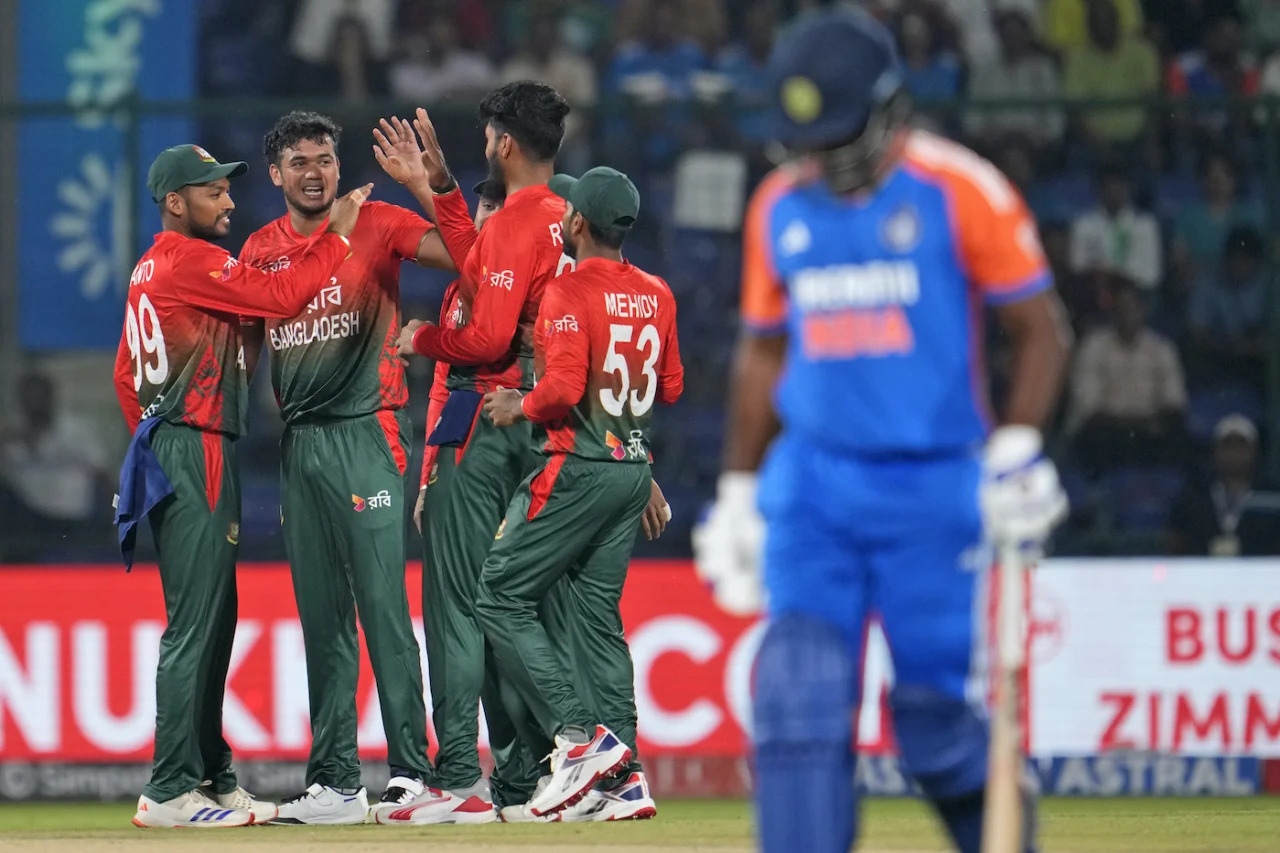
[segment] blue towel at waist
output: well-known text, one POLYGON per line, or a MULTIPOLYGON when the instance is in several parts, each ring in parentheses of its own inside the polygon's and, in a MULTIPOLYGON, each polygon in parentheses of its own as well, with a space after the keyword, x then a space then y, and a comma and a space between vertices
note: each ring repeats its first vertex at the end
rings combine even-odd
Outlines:
POLYGON ((130 443, 120 472, 119 491, 116 497, 115 523, 117 527, 121 554, 127 571, 132 569, 138 523, 163 500, 173 493, 173 487, 162 468, 151 446, 152 434, 163 421, 159 416, 141 421, 130 443))

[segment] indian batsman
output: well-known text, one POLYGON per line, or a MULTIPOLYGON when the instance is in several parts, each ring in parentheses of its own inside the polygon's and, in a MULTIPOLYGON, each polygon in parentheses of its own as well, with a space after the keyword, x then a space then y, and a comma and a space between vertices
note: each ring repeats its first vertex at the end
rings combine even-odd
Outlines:
MULTIPOLYGON (((322 283, 316 298, 291 317, 266 324, 272 380, 286 426, 282 441, 282 523, 306 652, 312 738, 304 792, 281 803, 277 824, 351 824, 364 822, 369 809, 357 752, 357 683, 360 661, 356 622, 358 612, 376 683, 388 749, 391 781, 374 811, 392 808, 422 792, 430 775, 420 651, 412 627, 405 588, 405 481, 411 444, 403 360, 395 353, 399 332, 399 270, 403 260, 450 270, 454 267, 435 228, 415 212, 384 203, 371 203, 351 235, 352 257, 322 283)), ((279 119, 263 141, 272 182, 282 189, 287 213, 250 235, 241 252, 241 262, 264 269, 288 269, 329 218, 340 178, 339 128, 328 116, 294 111, 279 119)))
POLYGON ((892 649, 895 678, 889 701, 903 761, 964 853, 979 851, 988 751, 984 684, 972 653, 982 645, 978 584, 991 561, 990 542, 1043 541, 1067 507, 1054 467, 1042 454, 1041 427, 1055 406, 1070 336, 1027 208, 1007 179, 986 161, 953 142, 911 128, 902 71, 889 33, 865 14, 848 9, 805 15, 779 38, 769 65, 776 103, 775 138, 798 159, 768 176, 752 198, 744 228, 743 325, 730 394, 725 463, 715 507, 694 538, 699 570, 727 609, 751 613, 761 602, 756 563, 762 538, 769 623, 757 660, 754 729, 757 821, 761 850, 825 853, 849 850, 857 831, 851 722, 859 700, 862 641, 869 613, 878 613, 892 649), (991 306, 1012 341, 1015 368, 1005 411, 993 429, 988 416, 981 354, 983 305, 991 306))
POLYGON ((156 726, 152 775, 139 800, 133 823, 141 827, 228 828, 269 821, 278 813, 274 804, 257 800, 238 786, 230 749, 222 734, 222 707, 237 618, 235 566, 240 526, 240 494, 234 442, 246 429, 247 377, 239 316, 288 317, 300 311, 350 255, 350 239, 370 184, 333 203, 327 225, 298 253, 291 267, 267 273, 241 263, 213 243, 230 233, 230 179, 247 171, 245 162, 221 164, 199 145, 180 145, 163 151, 150 166, 147 185, 160 210, 163 230, 133 270, 114 378, 121 409, 134 436, 123 467, 116 516, 126 563, 131 566, 137 522, 149 515, 158 556, 167 617, 156 675, 156 726))
POLYGON ((478 415, 482 393, 500 387, 531 389, 533 380, 531 331, 546 284, 573 262, 563 257, 563 201, 546 188, 563 135, 568 103, 549 86, 522 80, 496 89, 483 99, 478 110, 485 129, 489 179, 505 186, 506 202, 477 233, 468 220, 465 199, 449 171, 426 112, 418 110, 416 128, 424 150, 420 151, 411 129, 395 119, 380 126, 375 153, 389 174, 406 186, 425 207, 434 207, 445 241, 460 268, 459 293, 469 307, 464 323, 451 330, 417 320, 405 324, 399 351, 449 363, 447 402, 428 442, 439 447, 435 465, 437 482, 426 489, 423 527, 428 551, 423 576, 423 602, 434 725, 438 742, 434 788, 380 820, 386 823, 478 823, 495 821, 494 798, 503 804, 527 802, 539 774, 535 760, 520 768, 508 761, 520 754, 516 727, 521 715, 518 699, 503 694, 473 610, 480 569, 513 494, 535 464, 531 428, 500 430, 478 415), (498 770, 491 787, 483 779, 479 762, 477 704, 482 698, 498 770), (513 755, 503 755, 504 744, 512 744, 513 755))
MULTIPOLYGON (((577 179, 557 174, 548 188, 568 202, 561 230, 567 252, 578 267, 548 286, 535 329, 538 383, 532 391, 496 390, 485 395, 485 413, 496 428, 535 423, 546 429, 545 462, 520 485, 484 566, 474 610, 503 672, 533 712, 545 734, 555 737, 549 776, 528 805, 533 816, 553 814, 573 805, 600 781, 622 770, 635 755, 636 714, 632 662, 618 611, 632 548, 652 492, 648 430, 654 403, 674 404, 683 388, 674 299, 666 283, 624 261, 620 247, 639 214, 639 195, 630 180, 617 170, 598 166, 577 179), (568 595, 581 623, 583 653, 576 673, 566 670, 538 613, 545 599, 566 575, 568 595), (592 685, 600 700, 589 708, 577 680, 592 685)), ((621 794, 599 797, 598 810, 610 809, 619 818, 652 816, 657 811, 637 771, 626 775, 621 794)))

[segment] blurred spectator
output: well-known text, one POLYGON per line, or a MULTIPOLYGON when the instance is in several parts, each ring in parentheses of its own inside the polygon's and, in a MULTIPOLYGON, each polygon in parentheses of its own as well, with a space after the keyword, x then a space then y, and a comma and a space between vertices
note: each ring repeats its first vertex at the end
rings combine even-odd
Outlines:
MULTIPOLYGON (((1124 30, 1114 0, 1085 0, 1088 39, 1081 45, 1067 50, 1065 57, 1064 92, 1071 99, 1116 99, 1146 97, 1157 94, 1160 82, 1159 62, 1154 50, 1141 36, 1124 30)), ((1096 148, 1128 147, 1138 143, 1148 124, 1148 111, 1141 107, 1114 107, 1110 108, 1089 108, 1076 122, 1087 141, 1096 148)))
POLYGON ((1252 383, 1261 381, 1263 374, 1264 339, 1268 302, 1268 277, 1265 261, 1266 253, 1264 239, 1258 231, 1248 226, 1231 229, 1225 242, 1223 263, 1205 269, 1197 279, 1191 293, 1188 316, 1197 358, 1202 361, 1206 373, 1220 379, 1237 379, 1252 383))
POLYGON ((594 59, 608 46, 613 36, 613 13, 615 4, 596 0, 517 0, 505 4, 503 30, 506 43, 516 45, 521 44, 530 29, 534 18, 545 15, 556 16, 560 30, 560 36, 566 46, 575 52, 594 59))
MULTIPOLYGON (((1258 94, 1262 77, 1252 57, 1243 51, 1243 32, 1240 20, 1235 15, 1221 15, 1212 21, 1204 32, 1200 48, 1180 54, 1169 66, 1166 76, 1166 88, 1173 95, 1210 96, 1246 96, 1258 94)), ((1236 125, 1234 141, 1241 142, 1241 134, 1247 131, 1248 113, 1242 109, 1215 109, 1202 107, 1192 107, 1190 114, 1193 123, 1201 133, 1218 142, 1236 125)))
MULTIPOLYGON (((677 38, 692 40, 706 55, 714 55, 726 41, 728 33, 728 15, 723 0, 675 0, 668 4, 673 18, 673 30, 677 38)), ((620 0, 617 4, 616 25, 616 40, 619 45, 632 41, 644 41, 649 30, 649 23, 652 17, 661 11, 657 8, 664 4, 664 0, 620 0)))
POLYGON ((1174 228, 1174 261, 1179 269, 1193 275, 1200 271, 1213 271, 1221 264, 1227 235, 1231 229, 1243 226, 1261 227, 1263 213, 1257 205, 1246 202, 1240 198, 1238 176, 1234 161, 1226 154, 1218 150, 1202 158, 1200 168, 1201 194, 1199 199, 1185 206, 1179 211, 1174 228))
POLYGON ((358 3, 347 0, 302 0, 295 17, 289 44, 291 53, 297 61, 292 88, 295 93, 332 95, 336 90, 349 100, 361 100, 372 94, 385 92, 385 67, 391 52, 392 33, 396 9, 395 0, 362 0, 358 3))
POLYGON ((697 44, 681 35, 677 25, 678 0, 651 0, 640 39, 620 45, 607 76, 606 91, 622 96, 623 103, 611 103, 610 140, 613 156, 622 159, 639 156, 640 163, 626 164, 625 172, 642 172, 647 168, 666 168, 682 150, 682 137, 692 126, 693 112, 690 106, 695 75, 708 67, 707 59, 697 44))
POLYGON ((0 435, 0 508, 7 528, 36 535, 63 536, 77 524, 104 516, 109 506, 108 452, 99 432, 91 422, 70 409, 59 407, 52 380, 44 374, 33 372, 21 377, 18 387, 20 422, 0 435))
POLYGON ((938 37, 935 25, 925 14, 912 12, 902 16, 897 25, 907 88, 915 97, 942 99, 954 97, 960 92, 961 66, 955 55, 945 48, 938 37))
POLYGON ((1182 368, 1172 342, 1145 326, 1145 305, 1141 294, 1131 282, 1113 277, 1112 325, 1089 332, 1078 349, 1071 377, 1068 429, 1074 436, 1075 454, 1085 469, 1096 475, 1125 464, 1174 463, 1182 447, 1188 398, 1182 368))
POLYGON ((767 73, 767 64, 778 22, 775 0, 753 0, 744 13, 741 40, 723 50, 717 60, 717 69, 729 79, 737 128, 742 139, 755 145, 762 145, 768 140, 769 130, 768 107, 773 97, 767 73))
POLYGON ((1252 421, 1239 413, 1223 417, 1215 427, 1210 474, 1197 482, 1188 483, 1172 506, 1168 535, 1170 552, 1177 555, 1225 557, 1252 556, 1272 556, 1280 554, 1280 494, 1258 488, 1258 432, 1252 421))
POLYGON ((486 0, 412 0, 412 2, 401 2, 396 31, 400 33, 427 33, 433 23, 443 17, 450 18, 458 29, 458 42, 464 47, 487 53, 494 48, 494 28, 491 6, 486 0))
MULTIPOLYGON (((1045 0, 1041 14, 1042 30, 1046 42, 1065 56, 1086 47, 1096 39, 1091 36, 1093 26, 1088 20, 1094 0, 1045 0)), ((1114 0, 1113 10, 1116 16, 1117 37, 1140 36, 1143 28, 1143 12, 1140 0, 1114 0)), ((1161 3, 1176 4, 1181 0, 1157 0, 1161 3)))
POLYGON ((1265 53, 1280 45, 1280 0, 1239 0, 1240 11, 1243 17, 1248 41, 1252 49, 1260 53, 1265 53))
POLYGON ((970 66, 983 65, 995 60, 999 51, 997 35, 992 19, 993 5, 996 9, 1013 8, 1025 8, 1032 12, 1039 0, 993 0, 949 0, 931 0, 946 11, 955 28, 958 42, 956 46, 970 66))
POLYGON ((1159 225, 1155 215, 1137 209, 1133 203, 1133 192, 1127 166, 1111 162, 1100 168, 1097 180, 1099 206, 1077 218, 1072 227, 1070 259, 1073 271, 1079 274, 1094 275, 1099 272, 1113 272, 1121 274, 1145 290, 1155 290, 1161 279, 1162 251, 1159 225))
POLYGON ((442 101, 477 99, 496 85, 497 74, 485 55, 461 47, 457 27, 449 17, 443 16, 432 21, 426 38, 415 34, 406 35, 401 43, 400 54, 389 73, 393 96, 421 104, 430 104, 442 101))
POLYGON ((596 72, 588 60, 564 44, 556 18, 548 13, 533 17, 521 52, 506 62, 499 72, 500 82, 504 83, 524 79, 531 79, 551 85, 567 100, 573 109, 566 119, 566 130, 560 156, 561 166, 572 173, 580 173, 590 167, 589 137, 591 112, 597 103, 596 72))
MULTIPOLYGON (((969 93, 972 98, 988 100, 1014 100, 1055 99, 1060 96, 1060 82, 1058 70, 1053 61, 1039 50, 1036 44, 1030 14, 1021 10, 1008 9, 995 14, 1001 52, 996 58, 975 68, 970 76, 969 93)), ((1022 136, 1038 148, 1060 141, 1064 126, 1064 118, 1059 110, 1039 110, 1020 107, 1003 111, 989 109, 973 110, 966 117, 966 131, 981 143, 990 145, 999 137, 1011 134, 1022 136)))
MULTIPOLYGON (((1214 18, 1222 14, 1238 14, 1240 3, 1234 0, 1144 0, 1144 14, 1148 23, 1148 36, 1160 52, 1161 56, 1168 58, 1192 49, 1199 45, 1204 32, 1214 18)), ((1262 0, 1264 4, 1274 0, 1262 0)))

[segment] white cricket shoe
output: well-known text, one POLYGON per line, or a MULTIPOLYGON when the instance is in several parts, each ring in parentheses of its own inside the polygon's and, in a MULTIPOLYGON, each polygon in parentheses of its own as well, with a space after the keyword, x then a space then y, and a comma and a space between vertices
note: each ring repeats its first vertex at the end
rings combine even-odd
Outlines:
POLYGON ((378 802, 371 805, 366 823, 378 823, 378 816, 397 809, 406 805, 425 791, 425 786, 423 782, 414 778, 397 776, 390 779, 387 786, 378 802))
POLYGON ((586 731, 580 730, 563 732, 555 737, 555 748, 550 755, 551 778, 545 788, 534 796, 530 803, 532 813, 537 816, 553 813, 577 802, 600 780, 617 771, 631 758, 632 750, 604 725, 598 725, 588 741, 586 731))
MULTIPOLYGON (((517 805, 504 806, 499 812, 499 820, 508 823, 535 822, 557 822, 561 820, 562 811, 539 816, 533 815, 529 802, 517 805)), ((543 791, 551 779, 550 775, 541 777, 538 781, 535 789, 534 796, 543 791)))
POLYGON ((224 794, 215 794, 210 783, 206 782, 201 785, 199 790, 203 795, 225 808, 249 811, 253 818, 253 823, 257 825, 265 824, 277 817, 278 809, 275 803, 258 800, 242 787, 238 787, 235 791, 224 794))
POLYGON ((131 822, 136 826, 144 828, 174 828, 185 827, 206 829, 250 826, 254 819, 250 811, 223 807, 197 790, 163 802, 156 801, 144 795, 139 798, 137 810, 131 822))
POLYGON ((562 822, 587 822, 650 819, 657 815, 656 804, 651 795, 643 773, 634 771, 622 785, 607 791, 593 788, 577 803, 564 809, 558 813, 562 822))
POLYGON ((328 786, 313 783, 302 793, 286 799, 279 804, 277 817, 269 822, 274 825, 337 825, 360 824, 364 822, 369 809, 366 790, 362 787, 354 794, 344 794, 328 786))
POLYGON ((469 788, 455 791, 427 788, 419 795, 399 807, 375 813, 375 820, 378 824, 409 826, 441 824, 474 824, 495 822, 497 818, 487 783, 482 779, 469 788))

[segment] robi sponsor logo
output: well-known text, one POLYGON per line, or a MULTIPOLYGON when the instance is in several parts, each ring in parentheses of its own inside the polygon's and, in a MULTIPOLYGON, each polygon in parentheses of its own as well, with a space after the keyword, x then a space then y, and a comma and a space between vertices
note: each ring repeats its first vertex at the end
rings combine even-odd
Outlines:
POLYGON ((384 489, 375 495, 367 498, 363 498, 355 494, 351 495, 354 511, 358 513, 364 512, 366 508, 373 509, 390 507, 392 504, 392 499, 389 491, 384 489))

